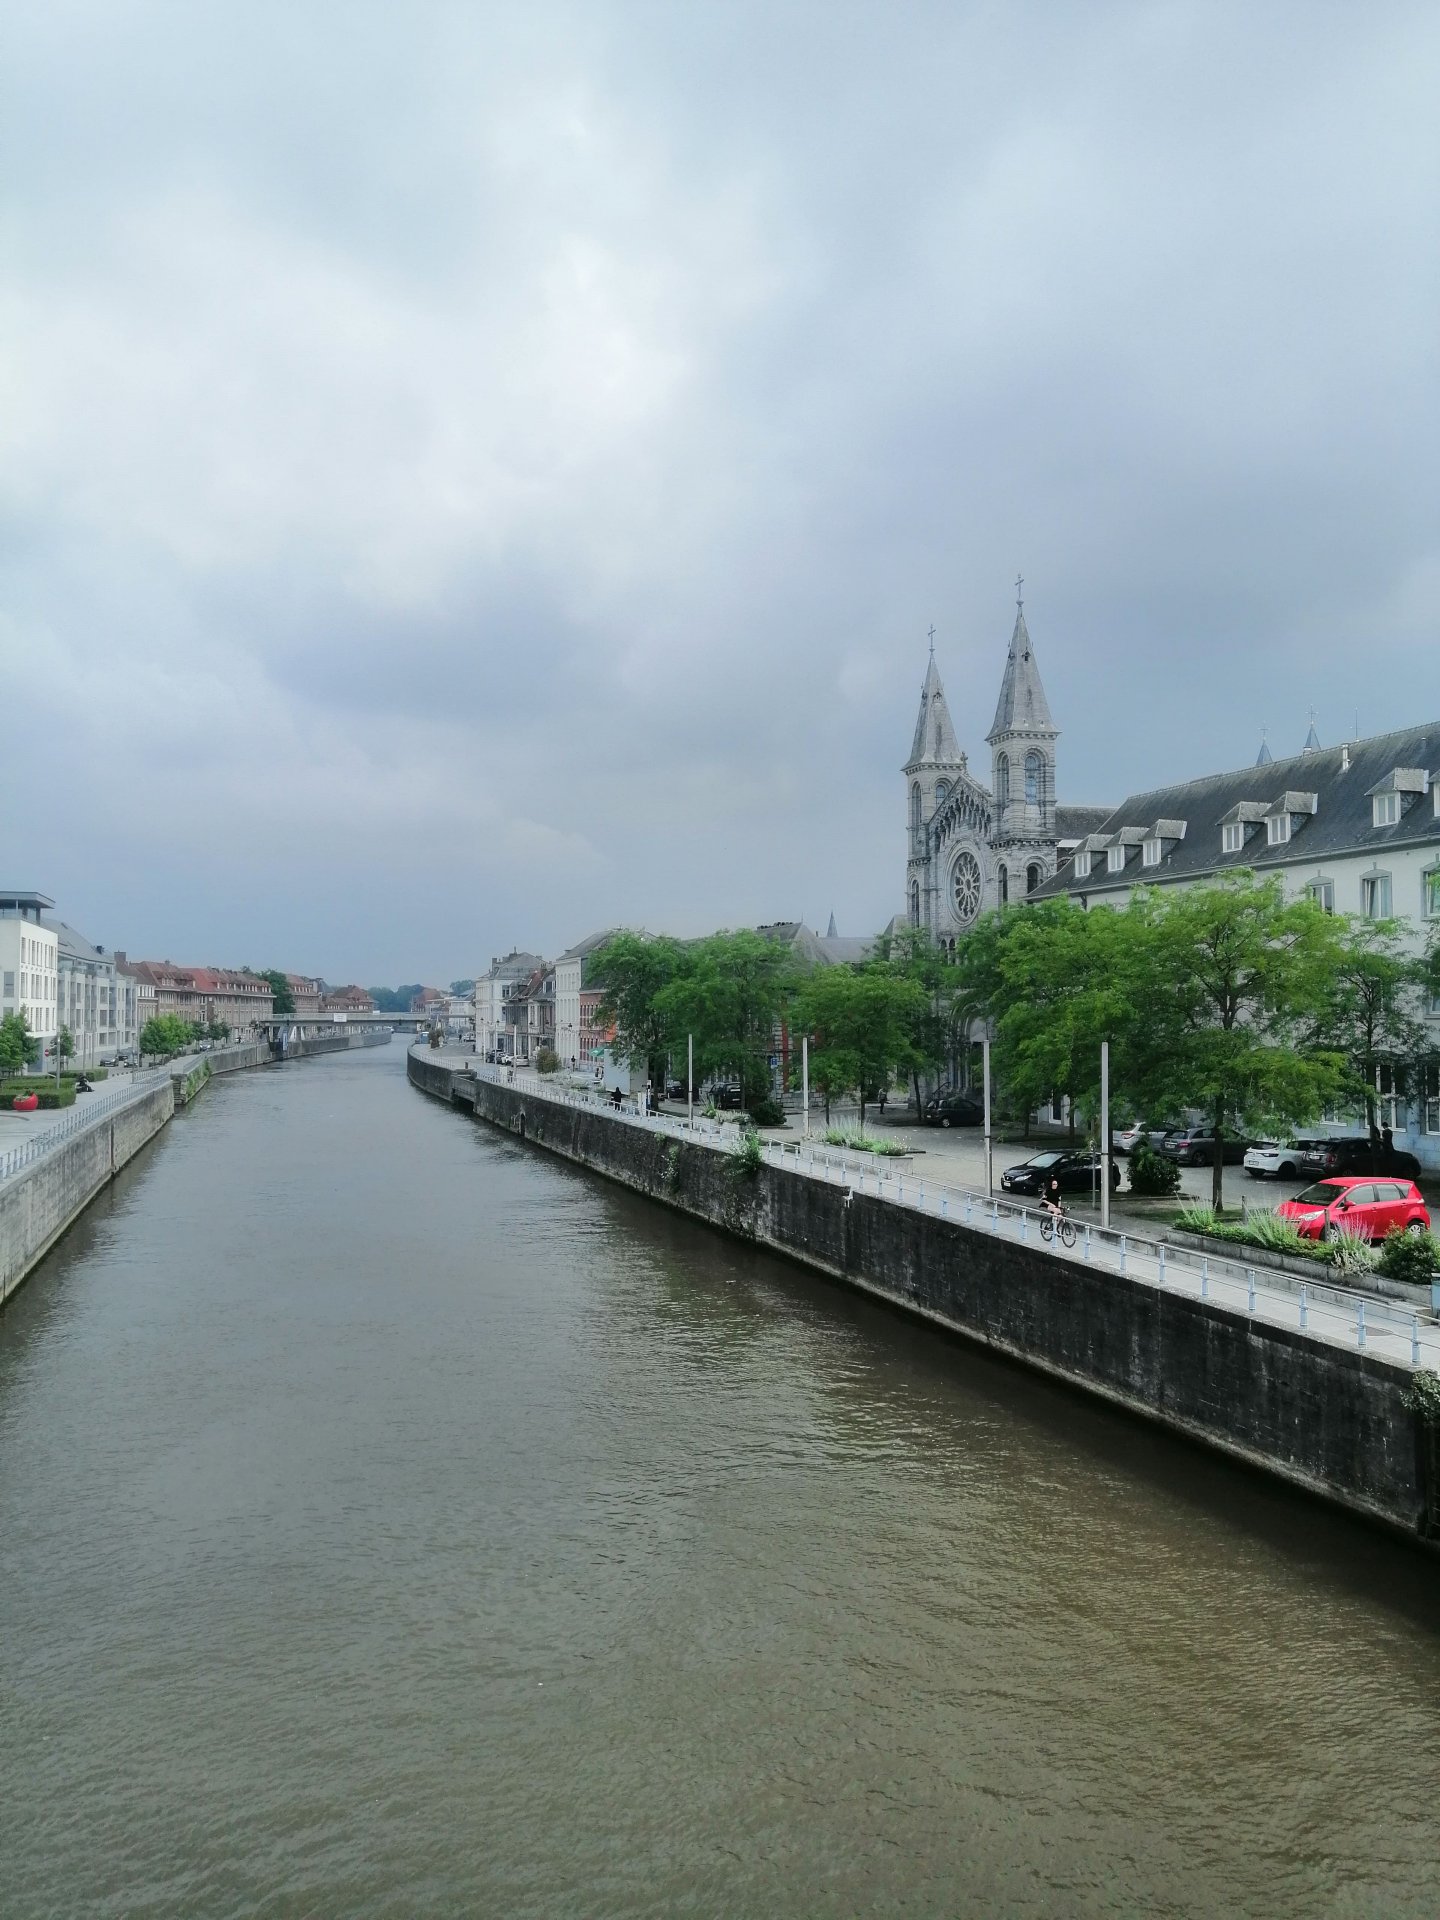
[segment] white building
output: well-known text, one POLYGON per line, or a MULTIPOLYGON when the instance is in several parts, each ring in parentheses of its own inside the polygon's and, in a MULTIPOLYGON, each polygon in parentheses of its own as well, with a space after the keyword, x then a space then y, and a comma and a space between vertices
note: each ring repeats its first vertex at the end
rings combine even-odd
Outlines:
POLYGON ((587 964, 593 954, 614 937, 612 929, 589 936, 561 955, 555 964, 555 1050, 565 1068, 592 1066, 596 1051, 591 1024, 582 1008, 582 994, 590 983, 587 978, 587 964))
MULTIPOLYGON (((1312 732, 1303 753, 1277 762, 1264 749, 1255 766, 1131 796, 1078 844, 1040 895, 1066 894, 1085 906, 1124 904, 1135 886, 1208 883, 1241 868, 1281 876, 1287 895, 1307 894, 1328 912, 1406 923, 1416 953, 1440 936, 1440 724, 1439 720, 1323 750, 1312 732)), ((1382 1123, 1392 1126, 1397 1144, 1440 1170, 1440 993, 1428 1005, 1433 1047, 1415 1066, 1412 1086, 1398 1090, 1387 1068, 1377 1089, 1382 1123)), ((1330 1130, 1354 1131, 1354 1116, 1335 1114, 1330 1130)))
POLYGON ((477 979, 474 991, 475 1042, 477 1053, 483 1058, 509 1049, 513 1032, 504 1015, 505 1004, 514 989, 521 985, 546 964, 540 955, 513 950, 502 958, 493 958, 488 973, 477 979))
POLYGON ((53 1048, 58 1030, 58 939, 53 927, 43 924, 43 914, 54 907, 53 901, 34 891, 0 892, 0 1014, 23 1013, 32 1035, 40 1039, 48 1056, 53 1048))
POLYGON ((119 1052, 136 1046, 136 982, 129 976, 118 976, 115 959, 64 922, 47 917, 45 924, 55 932, 58 944, 58 1016, 60 1026, 68 1029, 73 1043, 72 1063, 78 1067, 91 1067, 113 1061, 119 1052))

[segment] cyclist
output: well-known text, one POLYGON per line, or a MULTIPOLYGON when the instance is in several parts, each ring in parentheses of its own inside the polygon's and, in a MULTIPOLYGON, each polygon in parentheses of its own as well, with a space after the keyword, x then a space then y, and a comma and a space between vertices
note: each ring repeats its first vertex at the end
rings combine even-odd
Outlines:
POLYGON ((1063 1217, 1063 1210, 1060 1184, 1057 1173, 1052 1169, 1047 1178, 1043 1192, 1043 1204, 1057 1225, 1063 1217))

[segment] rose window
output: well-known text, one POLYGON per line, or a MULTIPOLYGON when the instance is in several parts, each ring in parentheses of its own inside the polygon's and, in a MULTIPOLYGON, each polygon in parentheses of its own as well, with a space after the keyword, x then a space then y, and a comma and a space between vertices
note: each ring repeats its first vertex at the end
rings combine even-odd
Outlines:
POLYGON ((961 851, 952 869, 952 898, 956 918, 963 925, 969 925, 978 915, 981 897, 981 875, 979 866, 973 855, 967 851, 961 851))

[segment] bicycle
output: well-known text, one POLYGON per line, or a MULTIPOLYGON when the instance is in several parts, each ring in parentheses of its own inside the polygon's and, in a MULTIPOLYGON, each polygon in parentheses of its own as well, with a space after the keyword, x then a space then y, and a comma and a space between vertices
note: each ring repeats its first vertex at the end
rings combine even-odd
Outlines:
POLYGON ((1058 1236, 1061 1244, 1068 1248, 1074 1247, 1076 1240, 1076 1229, 1069 1217, 1062 1212, 1058 1216, 1046 1210, 1040 1225, 1040 1235, 1043 1242, 1050 1243, 1058 1236))

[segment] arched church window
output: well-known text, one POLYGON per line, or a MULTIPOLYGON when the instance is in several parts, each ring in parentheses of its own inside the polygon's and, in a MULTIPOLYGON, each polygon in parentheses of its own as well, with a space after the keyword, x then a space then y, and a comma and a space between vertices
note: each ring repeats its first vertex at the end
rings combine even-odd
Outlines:
POLYGON ((910 819, 912 831, 918 833, 922 822, 922 796, 920 784, 917 782, 912 784, 910 796, 910 819))
POLYGON ((1002 863, 998 870, 998 883, 999 903, 1002 908, 1008 904, 1008 870, 1002 863))
POLYGON ((912 883, 910 894, 910 919, 912 927, 919 927, 919 892, 918 883, 912 883))
POLYGON ((1008 756, 1003 753, 998 755, 995 764, 996 803, 1002 808, 1009 803, 1009 765, 1008 756))
POLYGON ((1043 875, 1041 867, 1037 864, 1031 864, 1027 869, 1027 893, 1034 893, 1042 883, 1043 875))
POLYGON ((1025 777, 1025 796, 1027 807, 1040 807, 1043 803, 1043 788, 1044 764, 1042 755, 1037 751, 1027 752, 1024 765, 1025 777))
POLYGON ((942 779, 936 784, 936 808, 939 809, 949 797, 951 790, 951 786, 949 782, 942 779))

